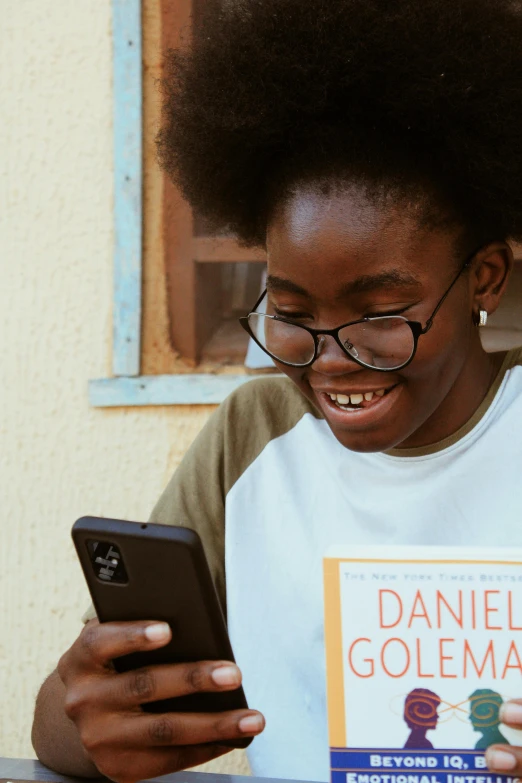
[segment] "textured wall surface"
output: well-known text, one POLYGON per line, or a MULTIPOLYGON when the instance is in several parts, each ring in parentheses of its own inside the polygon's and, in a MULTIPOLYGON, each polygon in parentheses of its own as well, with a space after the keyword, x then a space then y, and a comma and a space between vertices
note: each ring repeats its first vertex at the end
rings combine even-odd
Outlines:
MULTIPOLYGON (((33 756, 30 734, 34 701, 39 686, 80 630, 80 616, 89 599, 70 542, 70 526, 78 516, 88 513, 144 520, 176 465, 209 414, 209 407, 103 411, 88 408, 87 379, 110 374, 112 226, 112 125, 110 0, 2 0, 2 24, 0 28, 0 114, 0 332, 2 367, 0 391, 0 506, 2 511, 0 558, 0 756, 33 756)), ((149 256, 158 242, 158 216, 147 216, 156 245, 145 249, 149 256)), ((156 0, 146 0, 145 23, 154 25, 156 0)), ((220 765, 236 767, 242 759, 230 755, 220 765)))

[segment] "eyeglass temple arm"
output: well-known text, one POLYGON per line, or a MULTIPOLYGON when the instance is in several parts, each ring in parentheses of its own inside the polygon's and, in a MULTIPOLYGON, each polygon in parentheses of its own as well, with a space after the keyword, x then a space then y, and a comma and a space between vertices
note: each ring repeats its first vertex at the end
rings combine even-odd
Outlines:
POLYGON ((256 312, 257 308, 260 304, 267 293, 267 289, 265 288, 263 292, 253 307, 251 311, 252 312, 256 312))
POLYGON ((426 334, 430 330, 435 317, 454 285, 462 274, 471 264, 475 256, 478 251, 474 251, 472 255, 467 259, 438 303, 422 330, 421 334, 426 334))

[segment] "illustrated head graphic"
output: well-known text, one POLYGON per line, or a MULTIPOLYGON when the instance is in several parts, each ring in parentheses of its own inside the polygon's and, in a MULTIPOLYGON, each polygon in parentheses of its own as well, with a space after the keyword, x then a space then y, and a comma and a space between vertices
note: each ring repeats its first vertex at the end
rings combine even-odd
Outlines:
POLYGON ((500 733, 499 726, 500 722, 499 711, 503 701, 502 697, 495 691, 488 689, 477 689, 469 697, 470 706, 469 719, 475 731, 480 732, 481 736, 475 745, 475 749, 480 750, 484 750, 490 745, 496 743, 505 743, 509 744, 505 737, 500 733))
POLYGON ((437 710, 441 702, 440 696, 429 690, 421 688, 414 689, 406 696, 404 708, 404 720, 411 731, 409 736, 404 746, 405 749, 433 749, 432 743, 427 739, 426 734, 428 730, 437 728, 438 716, 437 710))

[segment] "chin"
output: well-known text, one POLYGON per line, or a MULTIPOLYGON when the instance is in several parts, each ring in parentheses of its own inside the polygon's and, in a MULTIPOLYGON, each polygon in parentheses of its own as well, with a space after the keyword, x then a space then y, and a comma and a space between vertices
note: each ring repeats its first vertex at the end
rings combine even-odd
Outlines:
POLYGON ((325 393, 309 394, 314 404, 322 413, 336 439, 346 448, 352 451, 364 453, 381 452, 394 448, 406 440, 415 428, 408 410, 407 399, 403 382, 398 382, 391 387, 389 392, 382 397, 361 403, 359 407, 352 409, 342 408, 325 393))
POLYGON ((384 431, 369 432, 365 433, 363 432, 355 433, 333 427, 328 421, 331 431, 343 447, 355 452, 364 453, 385 452, 399 445, 404 438, 397 434, 393 435, 384 431))

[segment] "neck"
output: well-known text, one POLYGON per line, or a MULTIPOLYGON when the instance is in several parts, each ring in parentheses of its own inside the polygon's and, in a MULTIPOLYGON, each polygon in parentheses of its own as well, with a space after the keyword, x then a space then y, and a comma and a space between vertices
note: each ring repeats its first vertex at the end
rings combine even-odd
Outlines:
POLYGON ((410 738, 426 738, 427 728, 419 727, 415 727, 411 729, 410 738))

